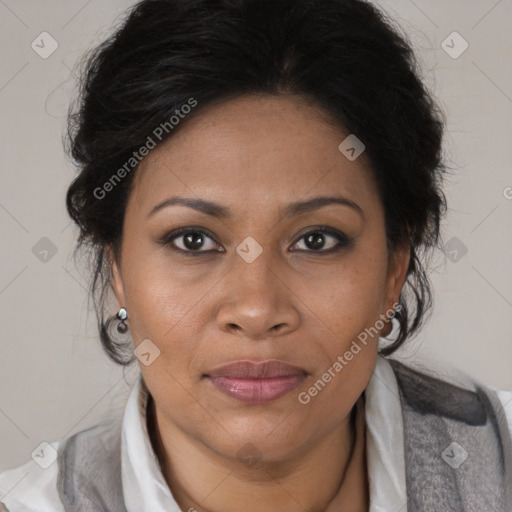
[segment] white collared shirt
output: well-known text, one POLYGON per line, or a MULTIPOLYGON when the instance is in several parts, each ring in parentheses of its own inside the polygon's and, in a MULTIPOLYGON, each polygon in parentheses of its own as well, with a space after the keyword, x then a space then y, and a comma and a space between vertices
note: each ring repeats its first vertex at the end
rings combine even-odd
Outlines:
MULTIPOLYGON (((365 414, 368 472, 370 491, 370 512, 407 511, 404 446, 402 414, 397 382, 389 362, 383 356, 378 356, 375 370, 366 388, 365 414)), ((125 506, 128 512, 182 512, 175 501, 163 476, 151 445, 146 426, 146 412, 147 396, 141 383, 140 372, 126 403, 123 419, 121 456, 122 460, 122 481, 125 506)), ((0 500, 10 512, 65 512, 56 488, 58 465, 56 461, 45 470, 31 459, 22 465, 0 473, 0 500)), ((512 438, 512 391, 501 391, 491 387, 497 394, 504 408, 512 438)), ((58 449, 62 439, 50 443, 54 449, 58 449)))

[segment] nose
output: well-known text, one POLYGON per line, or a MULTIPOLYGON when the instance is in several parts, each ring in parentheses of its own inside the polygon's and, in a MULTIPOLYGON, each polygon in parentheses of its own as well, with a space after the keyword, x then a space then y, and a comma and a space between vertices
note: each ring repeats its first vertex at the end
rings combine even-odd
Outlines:
POLYGON ((236 255, 233 267, 224 278, 221 302, 217 310, 217 322, 220 329, 226 332, 252 339, 263 339, 292 332, 298 327, 300 320, 300 314, 298 308, 299 300, 286 281, 286 275, 275 261, 271 259, 269 251, 264 251, 254 262, 248 263, 236 255))

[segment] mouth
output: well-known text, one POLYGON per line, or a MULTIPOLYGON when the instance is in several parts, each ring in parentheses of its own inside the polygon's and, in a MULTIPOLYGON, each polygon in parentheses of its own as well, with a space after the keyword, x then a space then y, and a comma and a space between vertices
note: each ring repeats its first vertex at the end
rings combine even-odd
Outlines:
POLYGON ((227 364, 217 367, 203 376, 220 392, 242 402, 252 404, 261 404, 275 400, 289 393, 299 386, 307 378, 308 374, 305 369, 277 360, 270 360, 259 362, 255 362, 244 360, 227 364))

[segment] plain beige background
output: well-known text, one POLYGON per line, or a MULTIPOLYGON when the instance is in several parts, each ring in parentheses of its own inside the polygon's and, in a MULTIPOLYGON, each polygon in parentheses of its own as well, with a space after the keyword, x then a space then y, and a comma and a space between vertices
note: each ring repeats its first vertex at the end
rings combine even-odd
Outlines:
MULTIPOLYGON (((106 37, 114 23, 132 3, 119 0, 50 0, 43 2, 24 0, 0 0, 1 55, 0 92, 1 187, 0 192, 0 227, 2 235, 0 275, 0 471, 28 460, 39 443, 60 438, 91 424, 114 403, 125 398, 138 369, 125 370, 110 363, 100 346, 93 312, 87 312, 87 273, 73 262, 71 255, 77 233, 67 216, 64 204, 65 192, 75 173, 63 152, 62 139, 68 102, 76 84, 71 71, 79 55, 106 37), (45 31, 57 41, 58 48, 44 60, 30 45, 45 31), (37 249, 45 236, 55 246, 56 254, 49 253, 45 263, 37 249)), ((448 120, 444 152, 456 175, 445 185, 450 210, 442 233, 448 249, 436 252, 436 267, 431 276, 435 292, 435 310, 421 334, 401 352, 401 358, 430 357, 447 361, 496 388, 512 390, 512 72, 510 63, 512 4, 511 0, 382 0, 378 2, 408 33, 423 65, 423 77, 443 108, 448 120), (467 41, 468 50, 454 58, 467 41)))

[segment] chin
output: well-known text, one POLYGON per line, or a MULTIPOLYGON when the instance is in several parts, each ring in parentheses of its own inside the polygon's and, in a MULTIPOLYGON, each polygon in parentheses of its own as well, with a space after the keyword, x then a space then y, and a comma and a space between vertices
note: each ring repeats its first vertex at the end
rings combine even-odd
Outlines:
POLYGON ((308 437, 297 420, 292 424, 284 420, 286 413, 270 418, 263 413, 259 413, 259 417, 231 418, 231 422, 226 418, 218 421, 225 428, 219 427, 214 435, 209 437, 206 443, 223 455, 232 457, 234 453, 237 458, 243 457, 246 451, 249 456, 259 457, 267 462, 278 461, 291 457, 301 448, 308 437))

